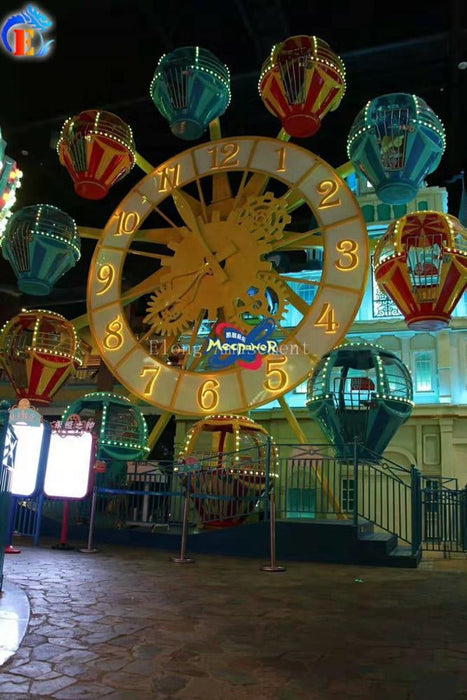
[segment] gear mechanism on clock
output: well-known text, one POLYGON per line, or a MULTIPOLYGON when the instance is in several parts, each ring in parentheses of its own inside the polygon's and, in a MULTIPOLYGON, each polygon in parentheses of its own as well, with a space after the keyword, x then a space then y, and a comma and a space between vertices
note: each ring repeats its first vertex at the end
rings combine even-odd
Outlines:
POLYGON ((251 197, 244 203, 237 206, 236 200, 232 199, 232 208, 227 216, 222 217, 218 209, 213 209, 211 219, 208 223, 192 212, 189 199, 179 191, 173 198, 185 223, 180 241, 168 241, 167 247, 174 252, 173 257, 163 259, 159 276, 160 284, 151 296, 144 321, 156 333, 164 335, 178 335, 194 324, 202 309, 206 320, 213 321, 220 317, 229 322, 244 325, 246 312, 252 317, 270 316, 278 322, 285 311, 285 304, 281 301, 286 286, 281 284, 279 275, 272 272, 272 263, 264 258, 272 250, 272 244, 283 237, 285 227, 291 220, 286 203, 269 192, 261 196, 251 197))

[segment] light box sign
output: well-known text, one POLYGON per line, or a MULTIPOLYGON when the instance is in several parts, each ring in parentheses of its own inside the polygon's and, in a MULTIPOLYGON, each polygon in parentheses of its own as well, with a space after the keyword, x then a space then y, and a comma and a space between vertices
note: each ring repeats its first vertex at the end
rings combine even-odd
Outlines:
POLYGON ((42 490, 50 431, 49 423, 44 423, 39 412, 31 407, 27 399, 22 399, 17 406, 9 410, 9 423, 16 435, 17 441, 15 460, 11 483, 11 493, 16 496, 31 497, 42 490))
POLYGON ((96 444, 96 437, 92 430, 94 426, 94 421, 82 422, 79 416, 70 416, 64 426, 61 421, 53 421, 44 484, 44 492, 46 496, 54 498, 75 499, 81 499, 87 496, 92 486, 92 469, 95 460, 96 444))

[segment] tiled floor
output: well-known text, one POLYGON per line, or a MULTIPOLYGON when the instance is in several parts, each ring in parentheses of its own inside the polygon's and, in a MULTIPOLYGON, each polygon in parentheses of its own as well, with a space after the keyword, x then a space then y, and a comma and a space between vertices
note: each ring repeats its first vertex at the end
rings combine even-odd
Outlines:
MULTIPOLYGON (((24 545, 21 555, 5 557, 6 595, 0 602, 0 639, 9 623, 1 611, 12 602, 9 591, 24 591, 29 598, 31 610, 29 625, 19 650, 0 668, 0 698, 105 698, 122 700, 180 698, 192 700, 333 700, 451 700, 467 697, 467 559, 462 555, 456 560, 429 559, 417 570, 377 568, 288 562, 285 573, 265 573, 259 560, 199 556, 193 565, 174 565, 163 551, 106 546, 95 555, 55 550, 43 543, 39 549, 24 545)), ((24 615, 24 598, 17 598, 24 615)))

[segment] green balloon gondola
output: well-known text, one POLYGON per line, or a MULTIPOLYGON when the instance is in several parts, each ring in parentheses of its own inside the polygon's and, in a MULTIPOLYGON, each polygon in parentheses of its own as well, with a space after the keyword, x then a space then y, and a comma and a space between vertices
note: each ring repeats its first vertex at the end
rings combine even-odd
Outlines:
POLYGON ((372 460, 380 457, 397 430, 410 416, 413 405, 413 385, 409 371, 396 355, 380 347, 365 343, 349 343, 340 346, 322 357, 309 380, 307 402, 309 412, 318 423, 333 446, 338 457, 352 457, 354 448, 352 444, 357 438, 359 456, 372 460))

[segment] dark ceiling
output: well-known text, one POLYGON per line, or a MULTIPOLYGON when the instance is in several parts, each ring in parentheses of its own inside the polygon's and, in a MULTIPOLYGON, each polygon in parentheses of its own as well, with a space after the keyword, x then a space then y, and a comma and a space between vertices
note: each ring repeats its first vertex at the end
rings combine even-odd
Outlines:
MULTIPOLYGON (((295 34, 314 34, 326 40, 344 61, 347 71, 347 92, 338 110, 327 116, 318 135, 300 142, 335 166, 346 161, 346 138, 354 117, 367 100, 388 92, 412 92, 425 99, 446 124, 448 147, 438 170, 429 177, 429 184, 448 187, 450 213, 457 214, 460 190, 460 181, 449 182, 465 167, 466 152, 464 132, 467 121, 467 71, 457 66, 467 59, 467 6, 460 0, 441 2, 412 3, 385 5, 374 2, 344 3, 288 2, 284 0, 171 0, 167 2, 139 0, 49 0, 38 6, 55 19, 56 52, 45 61, 21 61, 0 53, 2 72, 2 105, 0 109, 0 125, 7 144, 7 154, 16 159, 24 174, 16 208, 41 202, 54 204, 74 217, 79 225, 103 226, 116 205, 142 175, 136 168, 101 202, 90 202, 76 197, 70 177, 58 161, 54 145, 64 119, 87 108, 104 107, 131 123, 138 151, 155 166, 190 145, 175 138, 149 98, 149 85, 160 55, 185 44, 206 47, 230 67, 232 82, 232 102, 222 120, 223 135, 247 134, 276 135, 280 124, 264 107, 257 93, 259 71, 273 44, 295 34)), ((41 305, 73 317, 84 312, 84 293, 91 243, 83 241, 83 256, 76 268, 59 282, 51 298, 13 297, 14 277, 7 261, 0 260, 2 317, 11 318, 16 307, 41 305)), ((24 7, 21 3, 13 3, 2 14, 3 18, 24 7)))

